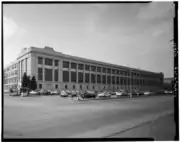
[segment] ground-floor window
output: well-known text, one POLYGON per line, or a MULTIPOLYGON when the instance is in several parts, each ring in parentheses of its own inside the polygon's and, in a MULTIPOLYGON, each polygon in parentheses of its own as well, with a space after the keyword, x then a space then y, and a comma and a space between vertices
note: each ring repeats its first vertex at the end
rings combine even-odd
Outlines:
POLYGON ((39 89, 42 89, 42 84, 39 84, 39 89))
POLYGON ((93 88, 94 90, 94 85, 93 88))
POLYGON ((80 89, 82 89, 82 85, 80 85, 80 89))
POLYGON ((75 89, 75 85, 73 85, 73 89, 75 89))
POLYGON ((56 83, 55 88, 58 89, 58 85, 56 83))
POLYGON ((87 88, 88 90, 88 85, 87 88))

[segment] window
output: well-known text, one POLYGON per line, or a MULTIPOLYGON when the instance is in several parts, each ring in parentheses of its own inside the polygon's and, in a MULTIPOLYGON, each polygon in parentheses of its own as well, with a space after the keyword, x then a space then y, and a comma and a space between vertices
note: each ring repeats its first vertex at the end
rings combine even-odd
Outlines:
POLYGON ((73 85, 73 89, 75 89, 75 85, 73 85))
POLYGON ((82 89, 82 85, 80 85, 80 89, 82 89))
POLYGON ((38 80, 43 80, 43 69, 42 68, 38 68, 38 80))
POLYGON ((109 67, 107 70, 107 73, 111 73, 111 69, 109 67))
POLYGON ((115 84, 115 76, 112 76, 112 84, 115 84))
POLYGON ((105 85, 104 88, 105 90, 105 85))
POLYGON ((97 83, 100 84, 101 84, 101 76, 99 75, 97 75, 97 83))
POLYGON ((101 67, 97 67, 97 72, 101 72, 101 67))
POLYGON ((123 78, 120 78, 120 84, 123 85, 123 78))
POLYGON ((87 73, 85 73, 85 83, 89 83, 90 78, 89 80, 90 75, 87 73))
POLYGON ((88 90, 88 85, 87 88, 88 90))
POLYGON ((45 68, 45 81, 52 81, 52 69, 49 69, 45 68))
POLYGON ((96 66, 91 66, 91 71, 96 71, 96 66))
POLYGON ((39 84, 39 89, 42 89, 42 84, 39 84))
POLYGON ((89 71, 90 69, 90 65, 85 65, 85 70, 89 71))
POLYGON ((119 77, 116 77, 116 83, 118 86, 119 82, 119 77))
POLYGON ((78 72, 78 81, 79 83, 83 83, 83 73, 82 72, 78 72))
POLYGON ((59 65, 59 61, 57 60, 55 60, 55 66, 58 66, 59 65))
POLYGON ((112 73, 113 74, 115 74, 115 70, 113 68, 112 73))
POLYGON ((63 61, 63 68, 69 68, 69 62, 67 61, 63 61))
POLYGON ((76 69, 77 64, 75 63, 71 63, 71 69, 76 69))
POLYGON ((43 58, 42 57, 38 57, 38 64, 43 64, 43 58))
POLYGON ((111 84, 111 76, 107 76, 107 84, 111 84))
POLYGON ((95 75, 93 74, 91 74, 91 83, 95 83, 96 82, 95 79, 95 75))
POLYGON ((106 68, 103 68, 103 73, 106 73, 106 68))
POLYGON ((63 71, 63 82, 69 82, 69 71, 63 71))
POLYGON ((83 70, 84 69, 84 65, 82 64, 78 64, 78 68, 79 70, 83 70))
POLYGON ((58 81, 58 69, 55 69, 54 72, 54 81, 58 81))
POLYGON ((65 85, 65 89, 68 89, 67 85, 65 85))
POLYGON ((53 62, 52 59, 46 58, 45 59, 45 65, 47 65, 52 66, 53 62))
POLYGON ((93 85, 93 90, 95 88, 93 85))
POLYGON ((116 70, 116 74, 119 75, 119 70, 116 70))
POLYGON ((102 78, 102 83, 105 84, 106 84, 106 75, 103 75, 102 78))
POLYGON ((71 82, 76 82, 76 72, 71 72, 71 82))
POLYGON ((56 89, 58 89, 58 85, 56 83, 55 88, 56 89))

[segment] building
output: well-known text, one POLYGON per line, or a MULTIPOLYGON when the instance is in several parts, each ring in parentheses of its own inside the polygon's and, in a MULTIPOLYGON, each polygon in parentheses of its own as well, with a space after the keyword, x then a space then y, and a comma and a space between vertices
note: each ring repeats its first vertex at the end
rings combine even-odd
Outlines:
POLYGON ((12 86, 16 86, 21 84, 22 77, 24 72, 31 76, 35 76, 38 85, 38 89, 58 89, 60 90, 65 89, 72 90, 76 89, 89 90, 95 90, 99 91, 102 90, 109 90, 113 91, 121 89, 128 90, 132 89, 151 90, 157 89, 163 86, 163 77, 164 77, 163 73, 156 73, 142 70, 123 66, 103 62, 82 58, 64 54, 63 53, 54 51, 53 48, 49 47, 41 48, 31 47, 29 48, 24 48, 21 52, 17 58, 15 62, 8 66, 4 70, 4 83, 6 89, 12 86))
POLYGON ((163 87, 165 90, 173 90, 173 84, 174 78, 164 78, 164 82, 163 87))

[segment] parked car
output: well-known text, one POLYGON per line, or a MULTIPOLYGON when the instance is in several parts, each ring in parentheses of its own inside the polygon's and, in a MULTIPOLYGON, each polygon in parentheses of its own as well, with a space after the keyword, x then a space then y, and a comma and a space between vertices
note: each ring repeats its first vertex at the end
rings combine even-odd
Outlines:
POLYGON ((51 94, 51 90, 45 90, 44 93, 46 95, 50 95, 51 94))
POLYGON ((52 95, 56 95, 59 94, 59 91, 57 90, 53 90, 49 93, 52 95))
POLYGON ((133 90, 132 93, 132 95, 139 96, 140 95, 140 91, 138 90, 133 90))
POLYGON ((153 92, 151 91, 145 91, 144 94, 145 96, 149 96, 153 94, 153 92))
POLYGON ((84 98, 95 98, 97 96, 95 92, 96 91, 92 91, 88 90, 84 92, 81 96, 84 98))
POLYGON ((72 96, 70 97, 76 97, 77 96, 77 92, 74 90, 72 90, 70 95, 72 96))
POLYGON ((60 96, 65 97, 69 96, 68 95, 66 91, 62 90, 60 94, 60 96))
POLYGON ((29 93, 31 95, 37 95, 38 93, 38 91, 31 90, 29 93))
POLYGON ((69 95, 71 94, 71 91, 69 90, 64 91, 69 95))
POLYGON ((173 91, 165 90, 164 93, 167 94, 173 94, 173 91))
POLYGON ((96 95, 99 97, 109 97, 110 98, 111 97, 111 93, 104 91, 105 92, 101 92, 96 95))
POLYGON ((39 91, 38 89, 38 94, 41 95, 45 94, 46 93, 44 89, 40 89, 39 91))

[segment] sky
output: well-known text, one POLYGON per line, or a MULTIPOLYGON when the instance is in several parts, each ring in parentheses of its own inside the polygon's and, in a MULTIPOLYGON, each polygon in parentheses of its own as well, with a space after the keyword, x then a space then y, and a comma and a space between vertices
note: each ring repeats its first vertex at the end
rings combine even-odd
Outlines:
POLYGON ((47 46, 53 47, 55 51, 61 52, 67 54, 115 64, 157 72, 163 72, 165 77, 173 77, 173 67, 174 59, 172 43, 170 41, 173 37, 173 28, 174 8, 172 2, 154 2, 150 3, 101 3, 73 4, 61 4, 63 3, 55 4, 3 4, 3 27, 4 49, 4 66, 15 60, 21 50, 24 48, 32 46, 43 48, 47 46))

